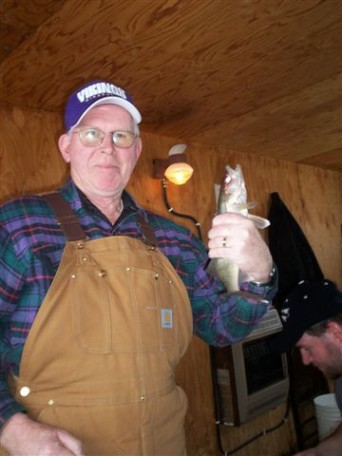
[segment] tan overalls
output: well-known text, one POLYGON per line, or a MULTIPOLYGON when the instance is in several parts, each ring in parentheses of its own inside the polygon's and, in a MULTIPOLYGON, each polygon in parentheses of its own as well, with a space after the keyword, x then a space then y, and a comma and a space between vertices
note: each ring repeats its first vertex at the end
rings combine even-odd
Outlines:
POLYGON ((174 369, 188 346, 192 333, 192 313, 186 289, 168 259, 157 249, 139 240, 122 236, 94 240, 67 242, 58 271, 38 313, 25 345, 21 362, 19 378, 15 378, 15 398, 27 408, 30 416, 36 420, 64 428, 82 441, 86 456, 116 455, 177 456, 186 455, 183 425, 187 402, 183 391, 174 384, 174 369))

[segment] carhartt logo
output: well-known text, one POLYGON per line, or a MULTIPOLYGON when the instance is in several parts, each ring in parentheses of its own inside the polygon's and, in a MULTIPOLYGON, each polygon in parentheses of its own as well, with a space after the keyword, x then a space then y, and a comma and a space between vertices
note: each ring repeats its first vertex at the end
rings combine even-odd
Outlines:
POLYGON ((104 96, 117 96, 124 99, 128 99, 124 90, 112 84, 107 83, 103 82, 99 82, 92 85, 88 87, 83 89, 77 93, 77 97, 80 102, 83 103, 95 98, 101 98, 104 96))
POLYGON ((161 310, 161 322, 162 328, 172 328, 173 326, 173 314, 172 309, 168 309, 164 308, 162 309, 161 310))

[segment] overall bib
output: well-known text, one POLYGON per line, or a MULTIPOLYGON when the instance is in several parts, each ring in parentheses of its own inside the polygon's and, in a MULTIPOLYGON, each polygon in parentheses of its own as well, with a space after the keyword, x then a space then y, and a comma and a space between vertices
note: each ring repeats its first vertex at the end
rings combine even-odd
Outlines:
POLYGON ((183 425, 187 406, 186 394, 175 384, 174 369, 188 346, 192 333, 192 313, 186 289, 168 259, 156 248, 139 240, 124 236, 116 236, 87 241, 67 241, 58 271, 37 315, 24 347, 19 376, 12 378, 13 392, 17 400, 23 403, 32 419, 63 428, 81 440, 86 456, 118 455, 175 456, 186 456, 183 425))

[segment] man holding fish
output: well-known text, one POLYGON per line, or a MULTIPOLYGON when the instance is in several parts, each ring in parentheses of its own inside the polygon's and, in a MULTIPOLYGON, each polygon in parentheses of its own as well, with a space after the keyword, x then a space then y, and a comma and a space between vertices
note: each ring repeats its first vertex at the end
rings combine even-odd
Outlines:
POLYGON ((0 213, 0 340, 1 360, 0 395, 1 454, 22 455, 94 456, 107 455, 185 456, 186 452, 183 426, 187 401, 183 392, 174 382, 174 369, 187 348, 193 333, 211 345, 223 346, 245 338, 264 316, 276 291, 276 279, 269 250, 251 219, 239 213, 223 213, 215 216, 209 235, 209 250, 185 228, 140 207, 124 189, 143 149, 138 129, 141 117, 130 96, 122 89, 107 81, 91 81, 74 91, 69 98, 65 110, 65 132, 59 139, 58 145, 63 158, 70 166, 70 177, 61 189, 49 195, 30 195, 17 198, 2 205, 0 213), (227 264, 236 264, 239 270, 238 290, 228 289, 216 275, 207 270, 211 258, 225 258, 227 264))

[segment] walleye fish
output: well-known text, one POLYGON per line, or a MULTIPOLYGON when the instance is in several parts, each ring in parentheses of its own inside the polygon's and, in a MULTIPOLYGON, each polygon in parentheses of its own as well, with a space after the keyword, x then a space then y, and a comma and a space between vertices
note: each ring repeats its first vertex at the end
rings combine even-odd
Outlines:
MULTIPOLYGON (((248 213, 248 209, 255 207, 255 202, 247 203, 247 192, 241 167, 238 163, 234 169, 227 165, 223 177, 220 189, 217 207, 217 214, 232 212, 241 214, 251 219, 258 228, 262 229, 267 227, 271 223, 266 219, 248 213)), ((214 258, 209 262, 208 271, 216 276, 224 283, 226 288, 229 293, 235 292, 239 290, 239 267, 225 258, 214 258)))

